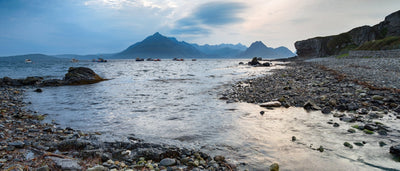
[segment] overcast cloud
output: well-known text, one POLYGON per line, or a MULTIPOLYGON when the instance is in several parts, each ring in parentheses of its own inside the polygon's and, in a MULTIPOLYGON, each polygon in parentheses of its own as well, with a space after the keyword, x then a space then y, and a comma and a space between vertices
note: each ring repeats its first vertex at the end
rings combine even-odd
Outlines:
POLYGON ((363 25, 373 25, 383 20, 385 16, 400 9, 400 0, 386 0, 382 1, 370 0, 253 0, 245 1, 233 0, 229 1, 203 0, 193 0, 189 1, 181 0, 0 0, 0 56, 34 53, 56 54, 71 53, 77 54, 108 53, 118 52, 156 32, 169 36, 173 36, 180 40, 201 44, 238 43, 249 45, 253 42, 260 40, 271 47, 285 46, 293 50, 295 41, 313 37, 330 35, 348 31, 352 28, 363 25))

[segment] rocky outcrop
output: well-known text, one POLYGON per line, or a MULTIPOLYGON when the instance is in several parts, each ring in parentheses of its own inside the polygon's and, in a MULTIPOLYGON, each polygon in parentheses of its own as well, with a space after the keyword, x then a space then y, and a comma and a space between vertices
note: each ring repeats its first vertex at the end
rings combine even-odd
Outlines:
POLYGON ((88 84, 95 83, 105 80, 102 78, 89 68, 83 67, 70 67, 67 74, 65 74, 64 80, 65 84, 71 85, 75 85, 88 84))
POLYGON ((351 49, 359 46, 368 41, 382 39, 386 37, 395 36, 400 36, 400 10, 393 13, 386 17, 384 21, 374 26, 363 26, 355 28, 347 32, 337 35, 330 36, 324 37, 317 37, 305 40, 295 42, 295 47, 297 51, 297 55, 303 58, 322 57, 346 53, 351 49))
POLYGON ((65 75, 64 79, 52 79, 46 80, 45 81, 43 77, 28 77, 24 79, 13 79, 8 77, 0 78, 0 86, 52 86, 73 85, 79 85, 96 83, 102 81, 106 80, 102 78, 92 70, 90 68, 82 67, 70 67, 68 73, 66 74, 65 75))

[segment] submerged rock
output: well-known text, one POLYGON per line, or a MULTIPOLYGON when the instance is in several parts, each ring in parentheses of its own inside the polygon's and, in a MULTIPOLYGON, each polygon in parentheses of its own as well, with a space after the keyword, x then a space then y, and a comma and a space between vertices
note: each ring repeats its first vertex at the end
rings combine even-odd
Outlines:
POLYGON ((279 171, 279 164, 278 163, 274 163, 271 165, 269 170, 272 171, 279 171))
POLYGON ((400 156, 400 144, 396 144, 398 145, 391 146, 390 149, 390 153, 397 156, 400 156))

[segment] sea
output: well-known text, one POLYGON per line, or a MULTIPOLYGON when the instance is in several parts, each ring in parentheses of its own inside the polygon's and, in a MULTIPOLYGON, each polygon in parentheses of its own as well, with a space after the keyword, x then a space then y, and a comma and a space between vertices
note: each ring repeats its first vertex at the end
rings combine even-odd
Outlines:
MULTIPOLYGON (((39 76, 48 79, 62 79, 70 67, 87 67, 92 69, 102 77, 109 80, 94 84, 74 86, 42 87, 43 93, 34 92, 34 88, 27 88, 24 100, 27 104, 27 110, 35 111, 40 114, 46 114, 46 119, 42 122, 52 122, 61 127, 68 127, 84 131, 99 132, 103 141, 112 141, 134 136, 148 142, 168 144, 188 148, 199 149, 212 155, 224 155, 231 162, 237 164, 246 163, 249 170, 267 170, 272 163, 279 163, 281 170, 393 170, 400 169, 400 164, 394 160, 388 152, 389 146, 380 147, 377 142, 382 139, 377 135, 366 136, 361 131, 351 135, 346 131, 353 125, 341 122, 331 115, 323 115, 320 111, 308 112, 301 108, 276 108, 272 110, 262 108, 257 105, 240 102, 230 103, 219 98, 239 81, 268 75, 285 67, 282 62, 273 62, 272 67, 253 67, 246 65, 239 65, 239 62, 247 62, 251 59, 204 59, 177 61, 165 59, 159 61, 111 60, 103 63, 87 61, 71 62, 67 60, 52 62, 0 62, 0 77, 23 78, 30 76, 39 76), (342 145, 346 142, 367 141, 363 147, 355 146, 352 150, 342 145), (339 128, 334 128, 328 121, 341 123, 339 128), (315 149, 323 146, 324 153, 315 149), (292 141, 292 136, 296 136, 296 141, 292 141), (262 116, 259 111, 265 112, 262 116)), ((385 124, 390 125, 396 122, 387 119, 385 124)))

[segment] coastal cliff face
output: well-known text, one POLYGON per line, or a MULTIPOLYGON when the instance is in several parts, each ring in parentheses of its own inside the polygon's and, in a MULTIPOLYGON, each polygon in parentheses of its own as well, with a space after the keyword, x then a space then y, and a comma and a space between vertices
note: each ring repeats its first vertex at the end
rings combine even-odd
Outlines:
POLYGON ((343 53, 346 53, 349 49, 357 47, 368 41, 376 40, 381 39, 392 36, 400 36, 400 10, 385 17, 385 20, 374 26, 363 26, 355 28, 347 32, 336 35, 324 37, 317 37, 305 40, 295 42, 295 47, 297 51, 297 55, 300 57, 321 57, 335 55, 343 53))

